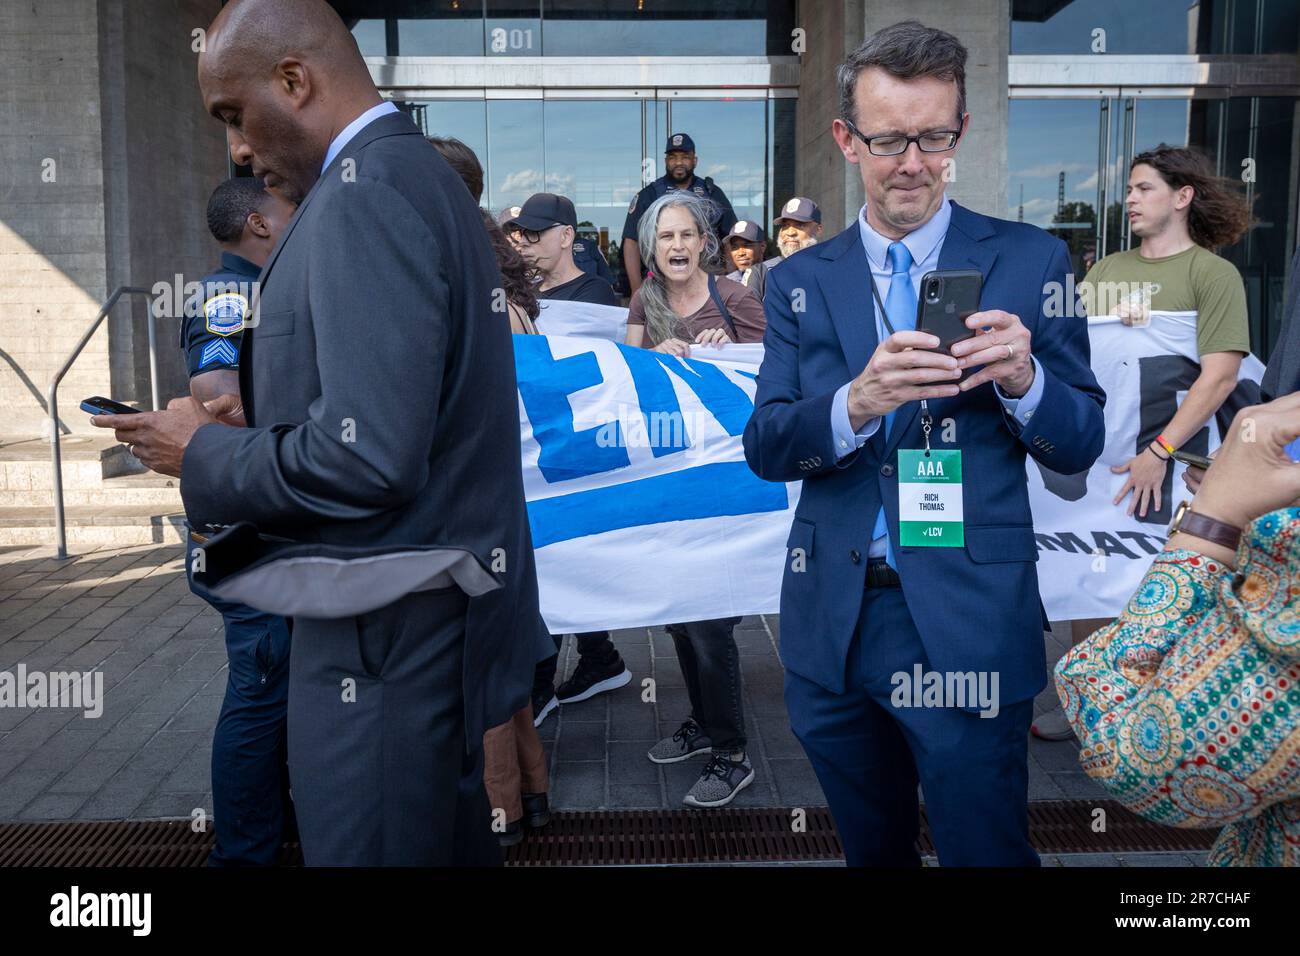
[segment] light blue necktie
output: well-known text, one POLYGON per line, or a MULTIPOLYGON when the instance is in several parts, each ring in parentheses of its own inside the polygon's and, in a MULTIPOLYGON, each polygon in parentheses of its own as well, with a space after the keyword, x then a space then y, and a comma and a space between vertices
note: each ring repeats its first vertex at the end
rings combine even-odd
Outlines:
MULTIPOLYGON (((910 274, 913 258, 903 242, 895 241, 888 248, 888 260, 891 270, 891 283, 885 303, 885 309, 894 331, 914 330, 917 301, 910 274)), ((878 514, 873 533, 873 540, 886 536, 886 562, 896 569, 891 543, 887 537, 888 531, 885 513, 883 506, 878 514)), ((884 428, 887 441, 895 416, 895 411, 885 414, 884 428)))

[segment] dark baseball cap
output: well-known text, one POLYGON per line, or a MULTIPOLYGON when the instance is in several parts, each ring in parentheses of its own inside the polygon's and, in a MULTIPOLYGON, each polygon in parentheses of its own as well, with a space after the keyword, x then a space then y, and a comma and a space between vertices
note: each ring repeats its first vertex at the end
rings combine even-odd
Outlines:
POLYGON ((537 193, 527 199, 517 213, 512 210, 513 216, 504 222, 503 226, 515 225, 523 229, 538 231, 557 225, 568 225, 576 228, 577 222, 575 206, 568 198, 561 195, 546 193, 537 193))
POLYGON ((742 239, 749 242, 758 242, 765 241, 765 236, 763 230, 757 223, 747 220, 738 220, 723 241, 734 239, 742 239))
POLYGON ((774 220, 774 224, 784 220, 789 220, 797 222, 814 222, 819 224, 823 221, 820 210, 815 202, 805 197, 794 197, 783 206, 779 215, 774 220))
POLYGON ((688 134, 682 133, 676 133, 669 136, 665 149, 665 154, 674 151, 695 152, 695 145, 692 138, 688 134))

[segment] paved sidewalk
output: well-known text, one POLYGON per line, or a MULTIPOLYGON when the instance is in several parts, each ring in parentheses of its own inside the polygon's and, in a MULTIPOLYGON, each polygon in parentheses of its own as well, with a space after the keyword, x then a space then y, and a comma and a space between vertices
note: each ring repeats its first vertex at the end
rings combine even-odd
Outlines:
MULTIPOLYGON (((21 662, 28 670, 103 671, 105 691, 103 715, 94 720, 72 710, 0 708, 0 821, 187 817, 200 806, 211 814, 210 773, 211 736, 224 691, 227 671, 219 616, 187 589, 179 544, 96 550, 60 564, 49 548, 0 548, 0 670, 13 672, 21 662)), ((542 727, 552 771, 553 804, 560 809, 676 808, 702 767, 702 760, 664 766, 650 764, 644 753, 656 739, 677 729, 689 706, 670 638, 660 628, 617 631, 614 638, 634 674, 634 681, 618 691, 560 709, 542 727), (654 680, 654 702, 642 701, 646 677, 654 680)), ((735 632, 743 661, 748 745, 758 773, 755 783, 737 798, 736 806, 812 806, 826 803, 815 777, 788 725, 782 699, 782 671, 777 656, 778 618, 746 618, 735 632)), ((1101 797, 1102 790, 1077 768, 1075 744, 1030 742, 1030 800, 1101 797)), ((562 674, 572 670, 577 654, 571 639, 565 643, 562 674)), ((1064 647, 1056 637, 1048 644, 1053 660, 1064 647)))

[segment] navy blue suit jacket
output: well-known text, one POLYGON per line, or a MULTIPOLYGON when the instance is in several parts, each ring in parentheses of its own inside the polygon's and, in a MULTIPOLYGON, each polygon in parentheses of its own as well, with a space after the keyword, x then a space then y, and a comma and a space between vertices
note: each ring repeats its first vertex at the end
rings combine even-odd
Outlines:
POLYGON ((955 204, 939 258, 939 269, 978 269, 984 276, 980 310, 1000 309, 1017 315, 1031 333, 1031 350, 1041 365, 1045 388, 1035 414, 1023 428, 1006 414, 990 382, 950 399, 930 400, 933 448, 962 449, 965 547, 899 547, 897 448, 923 448, 919 401, 899 408, 887 441, 883 425, 862 448, 837 461, 830 422, 833 394, 862 371, 878 345, 869 267, 857 223, 829 241, 801 251, 770 272, 767 281, 765 355, 758 379, 755 410, 743 436, 751 470, 768 481, 804 481, 791 532, 781 598, 781 657, 786 668, 837 693, 844 692, 846 659, 861 610, 868 546, 882 501, 904 594, 933 670, 998 672, 1002 705, 1030 698, 1045 686, 1044 625, 1035 567, 1037 556, 1026 479, 1026 454, 1056 472, 1073 473, 1088 469, 1104 448, 1104 394, 1091 371, 1086 321, 1078 309, 1070 318, 1043 315, 1052 282, 1062 289, 1072 269, 1065 244, 1037 227, 981 216, 955 204), (944 441, 946 419, 953 419, 950 443, 944 441))

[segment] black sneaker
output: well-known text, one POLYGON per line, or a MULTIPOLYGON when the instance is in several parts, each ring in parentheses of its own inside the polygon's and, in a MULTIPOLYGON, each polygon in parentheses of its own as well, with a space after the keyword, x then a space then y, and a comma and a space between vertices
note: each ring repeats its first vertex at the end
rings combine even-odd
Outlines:
POLYGON ((547 826, 550 820, 548 797, 545 793, 535 794, 523 793, 521 798, 524 820, 529 828, 535 829, 547 826))
POLYGON ((506 825, 505 829, 497 833, 499 845, 503 848, 507 848, 516 845, 522 841, 524 837, 523 825, 521 821, 514 821, 506 825))
POLYGON ((709 737, 703 734, 702 729, 692 718, 688 718, 671 737, 662 738, 646 755, 653 762, 663 764, 679 762, 700 754, 711 754, 711 742, 709 737))
POLYGON ((534 717, 534 726, 539 727, 550 713, 558 707, 559 702, 556 697, 554 690, 549 686, 533 692, 532 705, 534 717))
POLYGON ((755 773, 746 755, 737 760, 732 760, 729 754, 712 753, 700 777, 683 799, 684 805, 700 808, 721 807, 731 802, 739 791, 754 781, 755 773))
POLYGON ((620 655, 616 653, 607 661, 601 660, 592 655, 580 656, 578 664, 572 676, 557 688, 556 693, 560 704, 569 704, 583 701, 603 692, 610 691, 623 686, 631 681, 632 676, 620 655))

